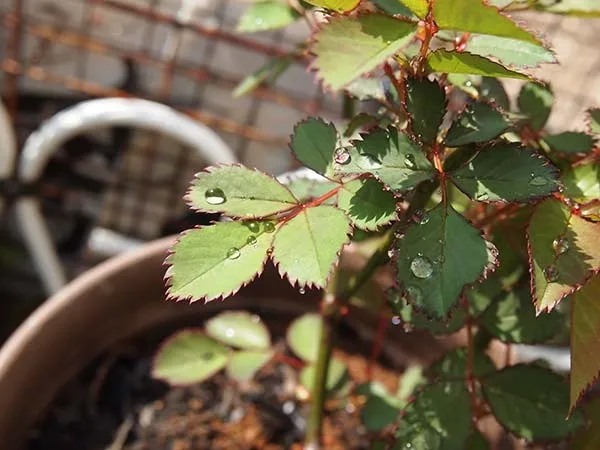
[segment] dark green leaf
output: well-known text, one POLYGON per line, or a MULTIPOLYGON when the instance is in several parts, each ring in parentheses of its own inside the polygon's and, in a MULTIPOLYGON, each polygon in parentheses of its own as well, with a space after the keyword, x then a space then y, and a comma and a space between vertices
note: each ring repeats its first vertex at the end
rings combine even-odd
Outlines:
POLYGON ((498 107, 506 111, 510 111, 510 101, 502 83, 495 78, 483 77, 479 87, 479 93, 482 98, 493 103, 498 107))
POLYGON ((345 183, 338 193, 338 207, 344 211, 356 227, 367 230, 375 230, 384 225, 389 223, 396 218, 396 201, 392 192, 385 190, 383 185, 374 178, 356 180, 345 183))
POLYGON ((412 11, 401 3, 401 0, 374 0, 374 3, 381 9, 387 13, 393 15, 402 15, 408 17, 412 16, 412 11))
POLYGON ((569 402, 568 385, 563 378, 550 370, 533 365, 516 365, 504 369, 482 379, 483 392, 493 413, 503 426, 518 436, 530 440, 538 439, 543 440, 559 439, 567 436, 583 424, 583 415, 576 411, 567 421, 569 402))
POLYGON ((286 58, 279 58, 271 59, 256 71, 242 80, 235 88, 232 93, 233 97, 240 97, 252 92, 263 83, 273 83, 290 65, 294 60, 290 57, 286 58))
POLYGON ((561 153, 571 154, 574 153, 589 153, 592 149, 594 145, 593 139, 591 136, 581 132, 564 132, 558 134, 545 136, 543 140, 552 150, 561 153))
POLYGON ((518 98, 518 105, 521 112, 528 116, 528 123, 533 130, 540 130, 546 123, 551 111, 554 98, 552 91, 549 88, 537 83, 530 82, 525 84, 521 89, 518 98))
POLYGON ((558 172, 544 157, 530 150, 522 148, 517 144, 500 143, 481 151, 466 165, 451 173, 452 179, 460 189, 472 198, 481 201, 525 201, 549 195, 558 190, 558 172))
POLYGON ((404 238, 398 243, 397 274, 398 281, 403 284, 411 303, 435 318, 444 318, 458 301, 464 286, 475 282, 494 266, 496 248, 482 237, 479 231, 473 227, 449 205, 440 204, 423 215, 419 223, 415 223, 408 229, 404 238))
POLYGON ((249 313, 244 311, 227 311, 217 315, 206 322, 205 327, 207 335, 226 344, 240 348, 250 350, 265 350, 269 348, 271 344, 270 333, 265 325, 258 316, 249 313))
POLYGON ((378 118, 366 113, 360 113, 350 120, 344 133, 344 137, 350 137, 354 135, 357 131, 361 129, 365 126, 371 124, 378 124, 378 118))
POLYGON ((407 97, 407 110, 411 117, 412 130, 425 142, 431 143, 435 141, 440 126, 446 109, 446 98, 444 90, 436 81, 431 81, 425 78, 419 79, 409 78, 406 83, 407 97))
POLYGON ((578 431, 576 434, 571 440, 569 447, 570 450, 596 450, 600 448, 600 398, 596 397, 585 405, 585 414, 588 420, 587 427, 578 431))
POLYGON ((600 198, 600 165, 596 164, 587 164, 570 168, 564 172, 562 181, 564 186, 564 195, 567 197, 583 203, 600 198))
POLYGON ((491 57, 496 59, 504 65, 514 67, 527 68, 536 67, 544 63, 557 63, 554 53, 540 45, 515 39, 484 35, 476 35, 469 38, 465 49, 471 53, 486 57, 491 57))
MULTIPOLYGON (((445 381, 464 381, 466 378, 467 362, 468 357, 466 348, 461 348, 448 353, 429 368, 428 372, 428 376, 433 379, 439 379, 445 381)), ((493 372, 497 369, 491 359, 484 353, 480 352, 476 352, 473 361, 473 374, 479 377, 493 372)))
POLYGON ((358 395, 362 395, 366 397, 365 403, 361 410, 361 420, 368 431, 377 431, 382 429, 397 419, 404 403, 387 391, 387 389, 382 384, 375 382, 371 382, 357 387, 356 392, 358 395))
POLYGON ((319 118, 309 118, 296 125, 291 141, 291 148, 296 158, 305 165, 318 173, 327 177, 331 177, 333 173, 333 156, 337 145, 338 137, 335 126, 331 123, 327 123, 319 118))
POLYGON ((473 434, 472 434, 469 439, 465 450, 490 450, 490 445, 489 443, 478 430, 475 430, 473 434))
POLYGON ((456 119, 449 130, 445 140, 448 145, 453 147, 473 143, 487 142, 497 137, 505 131, 510 125, 501 112, 484 102, 471 102, 465 109, 456 119))
POLYGON ((249 5, 243 14, 238 24, 237 31, 242 32, 255 32, 282 28, 296 21, 300 15, 292 8, 287 4, 278 0, 260 0, 249 5))
POLYGON ((305 361, 310 362, 316 362, 323 323, 320 315, 311 313, 307 313, 294 320, 287 330, 286 339, 289 346, 296 355, 305 361))
POLYGON ((428 69, 433 72, 448 73, 479 75, 491 77, 506 78, 513 78, 527 80, 528 76, 508 69, 501 65, 491 60, 484 57, 466 52, 449 51, 444 49, 439 49, 429 54, 427 61, 428 69))
POLYGON ((392 127, 387 130, 378 129, 367 135, 363 136, 363 141, 354 141, 354 147, 350 148, 348 154, 342 159, 337 158, 338 162, 335 166, 337 172, 343 174, 352 174, 371 173, 394 191, 404 191, 412 189, 421 182, 433 178, 435 174, 434 169, 424 153, 407 135, 392 127))
POLYGON ((587 111, 588 116, 587 121, 588 119, 588 125, 589 129, 592 134, 600 134, 600 108, 596 108, 598 109, 591 109, 587 111))

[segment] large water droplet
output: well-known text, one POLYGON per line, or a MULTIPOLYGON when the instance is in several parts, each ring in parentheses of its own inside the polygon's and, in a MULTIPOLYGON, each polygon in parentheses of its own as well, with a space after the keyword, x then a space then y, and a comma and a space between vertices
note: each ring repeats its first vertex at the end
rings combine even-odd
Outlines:
POLYGON ((359 156, 358 161, 359 167, 365 170, 374 170, 378 169, 382 167, 382 163, 377 159, 370 155, 364 154, 359 156))
POLYGON ((341 148, 336 150, 334 154, 334 158, 335 162, 341 165, 344 165, 349 163, 351 158, 349 151, 345 148, 341 148))
POLYGON ((299 293, 303 295, 303 293, 304 295, 306 291, 304 287, 300 287, 299 289, 299 293))
POLYGON ((406 166, 407 167, 412 169, 413 168, 416 166, 415 160, 415 156, 412 154, 407 154, 404 161, 406 166))
POLYGON ((205 191, 205 196, 206 202, 212 205, 217 205, 222 204, 226 202, 226 197, 222 189, 218 188, 213 188, 205 191))
POLYGON ((260 223, 256 221, 251 221, 246 223, 247 228, 253 233, 258 233, 260 230, 260 223))
POLYGON ((411 262, 410 267, 411 271, 415 277, 423 279, 427 279, 432 275, 433 271, 433 266, 431 262, 428 258, 420 256, 416 256, 411 262))
POLYGON ((551 282, 555 282, 557 281, 559 277, 559 273, 557 267, 554 265, 550 265, 543 270, 546 281, 551 282))
POLYGON ((252 235, 247 238, 247 244, 249 245, 253 245, 253 246, 257 244, 257 240, 255 236, 252 235))
POLYGON ((529 182, 530 185, 535 186, 543 186, 547 184, 548 182, 549 181, 545 178, 541 176, 533 176, 529 182))
POLYGON ((422 301, 423 295, 421 289, 416 286, 407 286, 406 289, 406 294, 408 298, 414 302, 419 303, 422 301))
POLYGON ((560 255, 563 254, 569 250, 569 246, 570 246, 568 239, 565 237, 561 237, 556 239, 553 241, 553 248, 556 255, 560 255))
POLYGON ((234 260, 240 257, 241 254, 239 249, 235 247, 231 247, 227 252, 227 258, 233 260, 234 260))
POLYGON ((273 233, 275 230, 275 224, 272 222, 265 222, 264 227, 264 231, 267 233, 273 233))
POLYGON ((402 321, 400 317, 401 316, 393 316, 391 321, 392 323, 392 325, 399 325, 403 322, 402 321))

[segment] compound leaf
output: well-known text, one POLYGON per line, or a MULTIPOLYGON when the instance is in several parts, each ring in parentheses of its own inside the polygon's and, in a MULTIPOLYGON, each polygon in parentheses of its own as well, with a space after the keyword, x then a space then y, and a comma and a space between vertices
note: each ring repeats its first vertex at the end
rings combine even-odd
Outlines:
POLYGON ((500 143, 483 150, 479 153, 466 165, 451 173, 452 180, 464 193, 477 200, 484 201, 526 201, 549 195, 558 189, 558 171, 544 157, 530 150, 521 147, 516 143, 500 143))
POLYGON ((249 5, 242 15, 237 26, 237 31, 242 32, 255 32, 282 28, 296 21, 300 16, 296 11, 287 4, 278 0, 260 0, 249 5))
POLYGON ((258 316, 249 313, 244 311, 226 311, 208 320, 205 325, 207 335, 225 344, 236 347, 248 350, 265 350, 269 348, 271 344, 270 334, 267 328, 258 316))
POLYGON ((353 10, 359 4, 360 0, 304 0, 308 3, 315 6, 331 10, 338 12, 347 12, 353 10))
POLYGON ((280 273, 287 276, 292 284, 297 283, 301 286, 325 287, 327 282, 344 244, 348 243, 351 227, 348 219, 340 209, 326 205, 321 205, 302 210, 294 217, 285 222, 278 231, 273 242, 273 251, 272 256, 278 267, 280 273))
POLYGON ((555 54, 542 46, 521 40, 487 35, 477 35, 470 37, 466 45, 466 50, 471 53, 486 57, 491 57, 496 59, 504 65, 515 67, 526 68, 536 67, 543 63, 556 63, 556 59, 555 54))
POLYGON ((582 153, 588 153, 592 150, 594 143, 593 137, 581 132, 564 132, 558 134, 545 136, 543 140, 549 147, 552 150, 561 153, 569 154, 582 153))
POLYGON ((518 436, 530 440, 538 439, 543 440, 559 439, 566 437, 583 424, 583 415, 576 410, 567 421, 569 402, 567 384, 561 376, 545 368, 535 365, 527 365, 519 364, 504 369, 482 379, 483 392, 494 415, 503 426, 518 436))
POLYGON ((317 33, 311 50, 316 56, 313 66, 318 72, 325 84, 333 90, 339 90, 361 75, 374 69, 396 53, 406 44, 416 28, 416 24, 381 14, 367 14, 356 17, 344 17, 334 18, 317 33))
POLYGON ((501 65, 485 57, 465 52, 450 51, 443 49, 439 49, 429 54, 427 60, 427 64, 430 71, 443 73, 479 75, 490 77, 507 78, 513 78, 527 80, 528 76, 508 69, 501 65))
POLYGON ((518 96, 518 104, 520 111, 528 117, 527 121, 533 130, 539 130, 545 125, 549 117, 554 99, 553 93, 550 88, 534 82, 530 82, 523 85, 518 96))
POLYGON ((233 352, 226 366, 226 370, 229 377, 238 381, 247 381, 253 378, 259 370, 269 362, 273 356, 273 352, 270 350, 242 350, 240 351, 233 352))
POLYGON ((435 318, 442 318, 447 316, 453 306, 457 303, 465 285, 474 283, 487 271, 494 266, 496 250, 494 246, 483 238, 478 230, 472 226, 448 204, 440 204, 424 215, 420 222, 414 224, 408 229, 404 238, 399 241, 397 248, 399 255, 396 262, 398 271, 397 279, 403 284, 409 300, 416 306, 435 318))
POLYGON ((407 100, 406 98, 407 108, 410 115, 413 131, 425 142, 431 143, 435 141, 440 126, 444 115, 446 111, 446 96, 443 88, 435 81, 431 81, 426 78, 420 79, 408 78, 406 82, 407 100))
POLYGON ((323 323, 320 315, 312 313, 307 313, 296 319, 292 322, 287 331, 286 337, 287 343, 293 352, 302 359, 307 362, 315 362, 317 358, 323 323))
POLYGON ((497 137, 505 131, 510 125, 501 112, 484 102, 471 102, 456 119, 450 128, 445 139, 446 143, 450 146, 458 146, 473 143, 487 142, 497 137))
POLYGON ((192 209, 205 212, 222 212, 229 216, 249 218, 265 217, 291 208, 297 205, 297 200, 286 187, 267 174, 238 165, 224 166, 210 167, 197 174, 186 195, 186 200, 192 209))
POLYGON ((596 164, 587 164, 569 168, 564 172, 562 181, 564 186, 564 195, 579 202, 585 203, 600 198, 600 165, 596 164))
POLYGON ((210 226, 190 230, 181 235, 166 260, 168 267, 166 275, 168 287, 168 296, 178 300, 189 299, 193 301, 204 299, 208 301, 221 297, 226 298, 254 279, 262 270, 267 257, 267 253, 273 240, 273 231, 277 228, 272 222, 260 223, 221 222, 210 226))
POLYGON ((348 150, 348 157, 335 164, 336 172, 343 174, 352 174, 371 173, 391 189, 397 191, 405 191, 413 188, 423 181, 433 178, 435 174, 434 168, 427 159, 424 152, 405 134, 392 127, 387 130, 378 129, 370 134, 364 135, 362 141, 354 141, 354 146, 348 150))
POLYGON ((319 174, 329 177, 333 174, 333 156, 337 145, 338 137, 335 126, 331 123, 327 123, 319 118, 309 118, 296 125, 291 141, 291 148, 295 156, 299 161, 319 174))
POLYGON ((338 192, 338 207, 344 211, 356 227, 367 230, 375 230, 384 225, 387 224, 396 218, 396 201, 392 192, 385 189, 383 185, 378 181, 372 178, 360 179, 344 183, 342 187, 338 192))

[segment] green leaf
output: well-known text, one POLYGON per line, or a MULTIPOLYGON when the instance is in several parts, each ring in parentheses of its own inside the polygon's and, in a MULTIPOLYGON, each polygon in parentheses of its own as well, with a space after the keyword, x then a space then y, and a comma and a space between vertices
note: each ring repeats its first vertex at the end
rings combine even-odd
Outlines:
POLYGON ((177 333, 167 339, 159 349, 155 356, 152 367, 152 376, 174 385, 183 385, 199 383, 211 377, 225 367, 229 357, 230 349, 205 335, 201 331, 188 329, 177 333))
POLYGON ((292 322, 287 331, 286 337, 287 343, 293 352, 302 359, 307 362, 316 362, 317 358, 323 323, 320 315, 311 313, 307 313, 292 322))
POLYGON ((236 347, 248 350, 265 350, 269 348, 271 344, 270 333, 265 325, 258 316, 249 313, 244 311, 226 311, 208 320, 205 325, 206 334, 215 339, 225 344, 236 347))
POLYGON ((345 214, 339 209, 326 205, 322 205, 304 209, 295 216, 283 224, 274 239, 272 257, 278 266, 281 276, 286 275, 292 284, 298 283, 301 287, 306 286, 325 287, 343 246, 348 243, 351 232, 351 226, 345 214))
POLYGON ((570 434, 583 424, 583 416, 578 412, 573 413, 568 421, 567 417, 569 404, 567 384, 562 377, 551 371, 536 365, 526 365, 519 364, 504 369, 482 379, 483 391, 492 412, 503 426, 518 436, 530 440, 548 440, 564 438, 570 434))
POLYGON ((482 98, 494 104, 505 111, 510 111, 510 101, 502 83, 495 78, 483 77, 479 87, 479 93, 482 98))
POLYGON ((534 131, 541 129, 546 123, 549 117, 554 99, 553 93, 549 88, 537 83, 529 82, 524 85, 521 89, 518 98, 518 105, 521 112, 528 116, 528 123, 534 131))
MULTIPOLYGON (((461 348, 452 351, 443 356, 440 360, 436 361, 428 370, 428 376, 433 379, 447 381, 461 381, 465 379, 468 358, 467 353, 467 349, 461 348)), ((484 353, 480 352, 476 352, 473 361, 473 373, 478 377, 484 376, 488 374, 496 371, 496 367, 490 358, 484 353)))
POLYGON ((420 18, 425 18, 428 12, 428 0, 397 0, 403 4, 411 11, 420 18))
POLYGON ((562 317, 556 310, 536 318, 536 313, 528 287, 516 289, 507 293, 498 301, 493 302, 481 317, 482 323, 491 334, 504 342, 533 344, 543 342, 553 337, 558 333, 563 321, 562 317))
POLYGON ((592 134, 600 134, 600 108, 595 109, 589 109, 587 112, 588 118, 587 116, 588 125, 589 129, 592 134))
POLYGON ((210 167, 197 174, 186 196, 187 203, 195 210, 206 212, 222 212, 229 216, 249 218, 265 217, 292 208, 297 205, 297 201, 289 190, 272 177, 262 172, 238 165, 224 166, 210 167))
POLYGON ((494 266, 496 249, 491 243, 485 240, 477 229, 473 227, 449 205, 440 204, 423 216, 419 223, 415 223, 408 229, 404 238, 399 241, 397 248, 399 257, 396 262, 398 271, 397 278, 404 286, 410 302, 435 318, 442 318, 447 316, 452 307, 457 303, 465 285, 475 282, 494 266))
POLYGON ((371 133, 363 136, 363 141, 354 141, 354 147, 350 148, 348 158, 335 164, 336 171, 341 174, 354 174, 371 173, 394 191, 404 191, 412 189, 424 180, 432 179, 435 174, 434 168, 427 159, 425 153, 405 134, 392 127, 387 130, 378 129, 371 133))
POLYGON ((231 378, 241 382, 250 380, 251 379, 270 361, 273 356, 273 352, 270 350, 244 350, 234 352, 229 359, 226 369, 228 376, 231 378))
MULTIPOLYGON (((347 383, 349 375, 345 363, 339 359, 333 357, 330 361, 330 363, 327 375, 326 386, 327 391, 331 393, 340 390, 347 383)), ((310 392, 312 392, 315 381, 316 370, 314 365, 308 365, 303 368, 300 373, 299 376, 300 383, 310 392)))
POLYGON ((370 124, 374 125, 378 123, 379 119, 378 118, 367 113, 360 113, 349 121, 344 133, 344 137, 350 137, 354 135, 357 131, 370 124))
POLYGON ((249 94, 257 88, 263 83, 272 83, 290 66, 293 60, 290 56, 285 58, 275 58, 270 60, 261 67, 258 70, 244 78, 233 90, 232 95, 235 98, 249 94))
POLYGON ((490 445, 489 443, 478 430, 475 430, 469 439, 467 445, 466 450, 490 450, 490 445))
POLYGON ((498 110, 484 102, 471 102, 465 109, 455 120, 449 130, 445 139, 447 145, 455 147, 462 145, 473 143, 487 142, 497 137, 509 128, 510 124, 498 110))
POLYGON ((557 14, 561 14, 573 16, 590 17, 600 17, 600 0, 562 0, 558 2, 550 2, 547 4, 540 2, 535 5, 537 9, 557 14))
POLYGON ((558 190, 558 171, 544 157, 530 150, 520 147, 519 144, 499 143, 481 151, 466 165, 450 174, 454 182, 461 190, 472 198, 481 201, 525 201, 549 195, 558 190))
POLYGON ((339 12, 345 12, 353 10, 359 4, 360 0, 305 0, 306 2, 315 6, 339 12))
POLYGON ((573 310, 571 328, 571 363, 570 386, 570 409, 573 410, 583 394, 597 379, 600 373, 600 360, 598 356, 600 348, 600 304, 597 299, 600 291, 600 274, 595 274, 584 286, 571 297, 573 310))
POLYGON ((337 145, 338 137, 336 127, 331 123, 327 123, 319 118, 309 118, 297 124, 291 139, 291 148, 295 156, 301 163, 322 175, 329 177, 333 174, 333 170, 332 166, 334 153, 337 145))
POLYGON ((253 32, 277 29, 282 28, 295 22, 300 16, 296 11, 287 4, 278 0, 260 0, 249 5, 240 18, 237 28, 237 32, 253 32))
POLYGON ((425 78, 419 79, 410 78, 406 80, 407 100, 407 110, 410 115, 413 131, 425 142, 431 143, 435 141, 440 126, 444 115, 446 111, 446 98, 444 90, 436 81, 431 81, 425 78))
POLYGON ((401 3, 401 0, 374 0, 373 2, 382 10, 391 15, 402 15, 408 17, 412 16, 412 11, 401 3))
POLYGON ((385 189, 383 185, 374 178, 356 180, 344 183, 342 187, 338 192, 338 207, 344 211, 356 227, 367 230, 375 230, 384 225, 388 224, 397 217, 396 210, 396 201, 393 193, 385 189))
POLYGON ((318 180, 310 178, 297 178, 286 184, 288 188, 297 199, 302 202, 317 198, 327 193, 337 187, 340 184, 325 179, 321 180, 318 180))
POLYGON ((600 398, 596 397, 585 404, 585 414, 588 420, 587 427, 583 428, 576 433, 569 444, 570 450, 597 450, 600 446, 600 398))
POLYGON ((545 310, 550 311, 563 298, 579 287, 592 273, 600 268, 600 250, 598 243, 600 236, 600 224, 590 222, 572 213, 568 208, 558 201, 553 199, 548 199, 538 205, 531 219, 528 229, 529 249, 534 300, 538 314, 545 310))
POLYGON ((567 197, 582 203, 595 200, 600 198, 600 165, 596 164, 587 164, 569 168, 564 172, 562 181, 564 186, 564 195, 567 197))
POLYGON ((333 19, 319 30, 316 35, 312 50, 316 57, 313 65, 326 85, 333 90, 341 89, 363 74, 373 70, 387 59, 399 51, 408 41, 416 29, 416 24, 380 14, 366 14, 356 17, 338 17, 333 19))
POLYGON ((496 7, 485 5, 481 0, 474 1, 472 0, 436 0, 433 3, 433 13, 435 21, 440 29, 445 29, 503 37, 541 45, 540 41, 531 33, 519 27, 509 18, 501 14, 496 7))
POLYGON ((536 67, 545 63, 557 63, 554 53, 540 45, 515 39, 486 35, 476 35, 469 38, 465 49, 470 53, 486 57, 491 57, 497 60, 504 65, 513 67, 528 68, 536 67))
POLYGON ((586 134, 581 132, 564 132, 558 134, 545 136, 543 140, 552 150, 561 153, 571 154, 578 153, 588 153, 592 150, 594 143, 592 136, 586 134))
POLYGON ((265 223, 257 222, 247 223, 231 222, 223 222, 208 226, 190 230, 184 233, 174 245, 166 261, 168 268, 166 276, 168 285, 168 297, 180 300, 189 299, 193 301, 204 299, 208 301, 221 297, 225 298, 235 293, 243 286, 249 283, 261 272, 273 239, 273 232, 276 228, 271 221, 265 223))
POLYGON ((471 422, 471 404, 468 392, 463 383, 451 383, 441 382, 426 387, 416 396, 415 401, 407 407, 396 434, 397 442, 392 450, 401 450, 409 448, 413 450, 464 450, 472 429, 471 422))
POLYGON ((434 72, 479 75, 490 77, 507 78, 513 78, 527 80, 528 76, 508 69, 497 63, 484 57, 466 52, 449 51, 444 49, 439 49, 430 53, 427 59, 427 65, 430 71, 434 72))

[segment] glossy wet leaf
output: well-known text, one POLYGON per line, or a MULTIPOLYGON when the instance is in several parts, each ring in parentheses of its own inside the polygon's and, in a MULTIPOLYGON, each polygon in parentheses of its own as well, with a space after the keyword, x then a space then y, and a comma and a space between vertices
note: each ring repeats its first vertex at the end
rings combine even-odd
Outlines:
POLYGON ((453 147, 473 143, 487 142, 497 137, 510 127, 509 121, 504 117, 502 113, 488 104, 483 102, 471 102, 458 116, 453 123, 448 132, 445 139, 446 144, 453 147))
POLYGON ((510 111, 510 101, 502 83, 495 78, 483 77, 479 86, 479 95, 485 100, 506 111, 510 111))
POLYGON ((558 190, 558 171, 545 158, 529 149, 522 148, 517 144, 499 143, 483 150, 466 165, 451 173, 451 178, 458 187, 473 199, 481 201, 529 201, 536 198, 547 196, 558 190))
MULTIPOLYGON (((237 222, 223 222, 186 231, 173 246, 172 251, 167 257, 166 261, 168 268, 166 276, 168 287, 168 296, 173 299, 194 301, 202 299, 209 301, 220 297, 225 298, 233 294, 256 277, 262 270, 267 257, 267 252, 273 240, 273 233, 265 232, 265 223, 256 222, 257 232, 252 232, 247 223, 237 222)), ((273 225, 270 221, 266 229, 270 230, 273 225)))
POLYGON ((367 230, 375 230, 382 226, 387 224, 396 218, 396 201, 392 192, 384 189, 384 186, 377 180, 370 178, 356 180, 343 184, 343 186, 338 192, 338 207, 343 210, 350 219, 353 225, 359 228, 367 230))
POLYGON ((242 32, 255 32, 282 28, 295 22, 300 16, 296 11, 287 4, 278 0, 259 0, 250 4, 241 16, 237 27, 237 31, 242 32))
POLYGON ((483 392, 493 413, 502 425, 510 431, 518 436, 528 440, 548 440, 564 438, 570 434, 583 424, 583 415, 577 411, 567 420, 569 402, 568 385, 561 376, 549 370, 536 365, 516 365, 504 369, 482 379, 483 392))
POLYGON ((234 89, 232 93, 232 96, 237 98, 248 94, 252 92, 263 83, 273 83, 290 65, 294 60, 290 57, 288 58, 279 58, 271 59, 256 71, 244 78, 234 89))
POLYGON ((600 446, 600 398, 596 397, 585 404, 585 413, 588 423, 586 427, 581 429, 574 435, 569 444, 569 450, 597 450, 600 446))
POLYGON ((198 330, 183 330, 168 338, 159 349, 155 355, 152 367, 152 376, 175 385, 183 385, 199 383, 211 377, 225 367, 229 357, 230 349, 224 345, 207 336, 198 330))
POLYGON ((433 3, 433 13, 435 21, 441 29, 447 29, 465 32, 476 33, 514 39, 537 45, 541 45, 540 40, 528 31, 518 26, 514 21, 500 13, 497 8, 488 5, 481 1, 465 0, 436 0, 433 3))
POLYGON ((398 281, 402 283, 411 303, 435 318, 444 318, 457 303, 465 285, 474 283, 487 271, 494 267, 496 250, 494 246, 483 238, 478 230, 472 226, 449 205, 439 204, 433 209, 424 214, 420 222, 412 224, 397 245, 398 257, 396 261, 398 281))
POLYGON ((540 45, 521 40, 487 35, 472 35, 468 41, 466 47, 466 51, 475 54, 496 59, 504 65, 513 67, 528 68, 536 67, 541 64, 556 63, 556 58, 554 53, 540 45))
POLYGON ((288 189, 272 177, 262 172, 238 165, 224 166, 210 167, 196 175, 186 196, 187 203, 195 210, 206 212, 222 212, 230 216, 246 218, 262 217, 293 208, 298 202, 288 189))
MULTIPOLYGON (((462 382, 466 375, 468 357, 466 348, 461 348, 449 352, 431 366, 427 372, 428 376, 435 380, 456 381, 462 382)), ((473 359, 473 374, 479 377, 487 375, 495 371, 496 367, 490 358, 484 353, 480 352, 476 352, 473 359)))
POLYGON ((228 376, 233 379, 239 381, 246 381, 252 379, 271 359, 273 355, 272 351, 268 350, 242 350, 240 351, 233 352, 227 364, 226 369, 228 376))
POLYGON ((359 4, 360 0, 305 0, 306 2, 315 6, 339 12, 345 12, 350 11, 356 7, 359 4))
POLYGON ((443 88, 435 81, 431 81, 426 78, 421 79, 409 78, 406 82, 407 99, 406 103, 408 112, 411 118, 411 124, 414 132, 425 142, 431 143, 435 141, 440 126, 444 115, 446 111, 446 96, 443 88))
POLYGON ((348 218, 341 210, 331 206, 322 205, 302 210, 294 217, 283 224, 277 233, 273 242, 272 258, 276 264, 281 275, 287 276, 291 283, 306 286, 325 287, 334 267, 338 260, 338 256, 345 244, 349 242, 349 236, 352 230, 348 218))
POLYGON ((557 2, 549 2, 547 3, 541 2, 535 5, 539 9, 557 14, 562 14, 571 16, 590 17, 600 17, 600 0, 562 0, 557 2))
POLYGON ((547 310, 552 310, 559 301, 577 288, 596 270, 600 269, 600 248, 598 244, 600 237, 600 224, 591 222, 571 213, 569 209, 558 201, 553 199, 548 199, 538 205, 531 219, 527 233, 529 241, 530 262, 531 266, 530 270, 533 278, 532 286, 537 313, 547 310))
MULTIPOLYGON (((339 390, 344 387, 344 386, 348 380, 348 372, 345 363, 341 360, 335 357, 330 360, 330 365, 328 371, 326 384, 326 388, 329 393, 339 390)), ((310 392, 312 392, 315 381, 315 365, 306 365, 301 371, 299 375, 300 383, 310 392)))
POLYGON ((425 153, 405 134, 392 127, 387 130, 378 129, 369 134, 363 136, 363 141, 354 141, 354 146, 349 149, 349 159, 343 164, 335 163, 335 171, 341 174, 352 174, 371 173, 391 189, 397 191, 405 191, 413 188, 423 181, 433 178, 435 174, 434 168, 427 159, 425 153))
POLYGON ((528 116, 527 122, 532 129, 537 130, 541 129, 546 123, 549 117, 554 99, 552 91, 547 87, 537 83, 529 82, 524 85, 521 89, 518 98, 518 105, 521 112, 528 116))
POLYGON ((587 116, 588 125, 589 129, 592 134, 600 134, 600 108, 595 109, 591 109, 587 111, 588 118, 587 116))
POLYGON ((316 56, 313 65, 326 86, 333 90, 341 89, 360 76, 372 70, 399 51, 408 41, 416 29, 416 24, 380 14, 365 14, 357 17, 336 17, 326 24, 316 33, 312 51, 316 56))
POLYGON ((414 450, 464 450, 468 438, 471 433, 471 411, 469 395, 464 383, 448 382, 441 382, 425 387, 421 392, 417 394, 415 400, 405 408, 405 413, 400 423, 396 434, 397 442, 392 449, 397 450, 409 449, 414 450))
POLYGON ((596 164, 587 164, 569 168, 564 172, 562 181, 564 186, 563 194, 567 197, 583 203, 600 198, 600 165, 596 164))
POLYGON ((307 313, 296 319, 288 328, 286 336, 287 344, 296 355, 305 361, 312 362, 316 362, 322 327, 322 320, 319 314, 307 313))
POLYGON ((565 132, 557 134, 544 136, 543 140, 551 150, 561 153, 569 154, 580 153, 588 153, 592 150, 594 143, 592 136, 586 134, 581 132, 565 132))
POLYGON ((599 300, 600 286, 600 274, 595 274, 584 286, 571 297, 572 305, 571 350, 570 402, 571 408, 575 407, 580 398, 591 385, 596 382, 600 373, 600 335, 600 304, 599 300))
POLYGON ((318 173, 327 177, 331 176, 333 172, 332 166, 334 153, 337 145, 338 136, 335 126, 331 123, 327 123, 319 118, 309 118, 297 124, 291 139, 291 148, 295 157, 302 163, 318 173))
POLYGON ((258 316, 242 311, 226 311, 208 320, 205 325, 207 335, 226 344, 243 349, 252 350, 265 350, 269 348, 271 344, 270 334, 266 326, 258 316))
POLYGON ((492 303, 481 317, 482 324, 491 334, 503 342, 510 343, 519 343, 534 344, 543 342, 555 336, 563 324, 563 316, 557 311, 553 311, 548 314, 544 314, 537 317, 528 285, 507 293, 500 299, 492 303))
POLYGON ((445 73, 479 75, 491 77, 506 78, 513 78, 525 80, 529 78, 527 75, 516 72, 505 67, 487 58, 466 52, 449 51, 444 49, 439 49, 430 53, 427 59, 427 65, 430 71, 435 72, 445 73))

